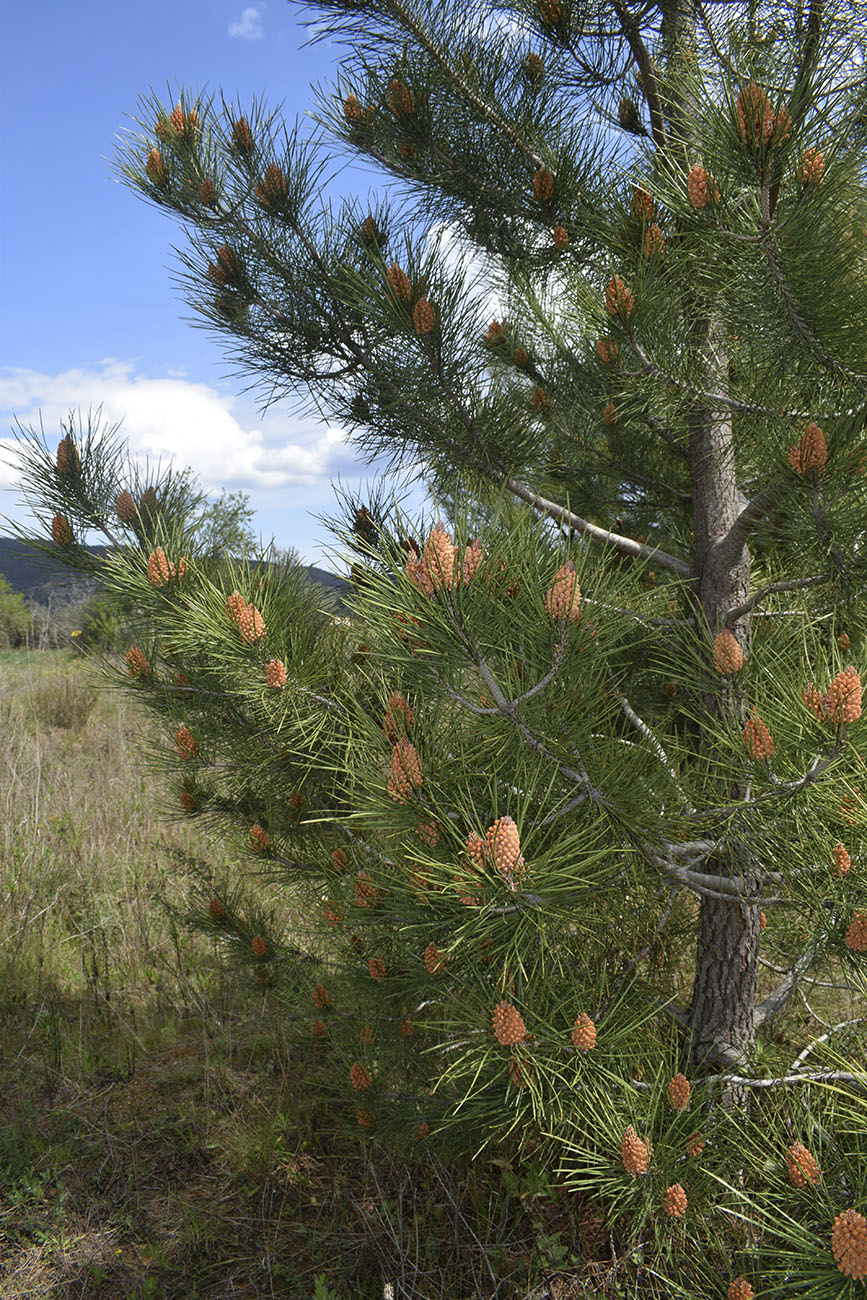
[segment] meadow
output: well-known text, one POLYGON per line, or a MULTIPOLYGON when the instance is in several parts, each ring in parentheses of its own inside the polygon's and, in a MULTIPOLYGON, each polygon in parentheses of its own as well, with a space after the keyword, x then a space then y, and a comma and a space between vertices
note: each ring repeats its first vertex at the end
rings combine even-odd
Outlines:
POLYGON ((184 1300, 277 1297, 293 1300, 354 1300, 358 1297, 567 1297, 587 1294, 591 1278, 616 1289, 618 1269, 593 1207, 553 1192, 533 1165, 441 1163, 432 1153, 397 1158, 361 1135, 352 1143, 340 1135, 316 1086, 319 1063, 313 1042, 299 1044, 277 996, 238 981, 213 941, 180 925, 196 861, 239 873, 244 867, 195 823, 180 823, 171 811, 160 778, 143 763, 141 744, 151 723, 129 695, 109 689, 92 663, 69 652, 0 653, 0 1299, 184 1300))

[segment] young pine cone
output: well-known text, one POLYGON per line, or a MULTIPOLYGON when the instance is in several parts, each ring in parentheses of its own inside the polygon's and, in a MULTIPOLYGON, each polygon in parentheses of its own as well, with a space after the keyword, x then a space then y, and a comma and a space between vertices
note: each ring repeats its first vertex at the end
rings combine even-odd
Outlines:
POLYGON ((834 874, 842 877, 847 875, 851 867, 851 858, 848 852, 842 843, 838 843, 832 851, 834 859, 832 870, 834 874))
POLYGON ((821 1171, 815 1159, 804 1145, 797 1141, 788 1148, 786 1156, 786 1164, 790 1180, 794 1187, 801 1189, 811 1186, 817 1186, 821 1181, 821 1171))
POLYGON ((575 572, 573 562, 569 559, 557 572, 546 594, 545 607, 548 614, 555 619, 567 619, 574 622, 580 617, 580 604, 581 596, 578 576, 575 572))
POLYGON ((756 710, 754 709, 744 728, 743 737, 748 756, 757 761, 766 760, 774 753, 774 741, 767 727, 756 710))
POLYGON ((650 1155, 647 1145, 637 1136, 634 1127, 630 1125, 624 1132, 621 1143, 621 1159, 625 1171, 634 1177, 647 1173, 649 1167, 650 1155))
POLYGON ((688 1079, 681 1073, 677 1073, 669 1082, 667 1086, 667 1096, 672 1109, 678 1112, 685 1110, 689 1104, 691 1089, 688 1079))
POLYGON ((853 1208, 849 1208, 835 1217, 831 1234, 831 1249, 837 1267, 846 1277, 863 1283, 867 1277, 867 1219, 853 1208))
POLYGON ((802 475, 812 471, 821 472, 827 463, 828 453, 827 441, 823 431, 817 423, 811 422, 805 426, 801 439, 789 449, 788 460, 792 468, 798 473, 802 475))
POLYGON ((578 1050, 585 1053, 595 1048, 597 1040, 597 1033, 595 1024, 587 1013, 580 1013, 575 1020, 571 1032, 571 1040, 574 1047, 578 1050))
POLYGON ((410 303, 412 297, 412 288, 409 278, 397 263, 392 263, 386 273, 386 280, 393 295, 398 301, 410 303))
POLYGON ((855 911, 845 934, 845 943, 852 952, 862 953, 867 951, 867 912, 855 911))
POLYGON ((687 1196, 681 1184, 675 1184, 668 1187, 663 1195, 662 1208, 667 1216, 673 1218, 682 1217, 687 1207, 687 1196))
POLYGON ((743 666, 745 661, 742 649, 733 634, 728 629, 724 629, 716 635, 713 645, 713 660, 716 671, 722 674, 731 674, 739 671, 743 666))

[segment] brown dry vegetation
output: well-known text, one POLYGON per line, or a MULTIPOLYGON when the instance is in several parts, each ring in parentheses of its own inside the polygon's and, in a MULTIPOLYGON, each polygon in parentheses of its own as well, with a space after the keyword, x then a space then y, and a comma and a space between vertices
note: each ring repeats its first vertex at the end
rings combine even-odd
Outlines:
MULTIPOLYGON (((338 1136, 315 1087, 315 1052, 291 1043, 280 1007, 224 969, 213 941, 178 930, 163 902, 182 908, 189 884, 177 853, 201 857, 220 870, 237 872, 241 865, 197 827, 167 819, 160 779, 143 766, 139 736, 147 723, 132 699, 108 691, 88 664, 61 654, 0 654, 0 1207, 0 1296, 107 1300, 254 1297, 330 1300, 380 1296, 390 1280, 397 1296, 526 1296, 556 1271, 555 1295, 579 1295, 580 1219, 598 1234, 597 1218, 551 1195, 537 1171, 444 1167, 432 1156, 396 1161, 361 1133, 354 1143, 338 1136)), ((586 1256, 608 1257, 602 1238, 586 1256)))

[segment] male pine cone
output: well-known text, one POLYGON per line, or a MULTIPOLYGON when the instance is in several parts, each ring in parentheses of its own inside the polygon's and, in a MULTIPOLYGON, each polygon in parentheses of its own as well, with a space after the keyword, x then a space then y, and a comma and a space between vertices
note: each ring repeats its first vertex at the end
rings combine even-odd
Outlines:
POLYGON ((524 1021, 520 1014, 514 1006, 506 1001, 502 1001, 495 1007, 492 1017, 493 1032, 499 1043, 506 1046, 512 1046, 525 1040, 527 1033, 524 1021))

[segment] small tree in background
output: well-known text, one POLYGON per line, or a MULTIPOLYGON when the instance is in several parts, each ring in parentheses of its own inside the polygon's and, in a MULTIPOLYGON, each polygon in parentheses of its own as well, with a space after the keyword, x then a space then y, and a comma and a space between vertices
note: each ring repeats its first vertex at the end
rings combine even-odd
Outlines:
POLYGON ((293 1015, 327 1060, 338 1109, 365 1135, 536 1152, 566 1184, 592 1196, 585 1247, 602 1215, 631 1278, 742 1298, 761 1280, 786 1294, 842 1295, 867 1276, 863 1029, 867 935, 860 661, 863 648, 867 353, 862 31, 853 8, 601 4, 592 9, 554 0, 467 11, 366 0, 322 6, 326 31, 355 51, 322 101, 323 119, 346 149, 378 162, 395 181, 393 201, 322 212, 315 194, 322 156, 264 114, 185 96, 174 106, 147 105, 122 167, 130 185, 184 223, 189 299, 272 395, 296 396, 300 384, 369 451, 425 468, 440 506, 425 522, 358 500, 336 526, 354 566, 356 625, 334 625, 298 580, 210 575, 169 496, 123 490, 98 446, 26 449, 29 482, 59 551, 74 560, 82 526, 115 515, 125 531, 107 570, 142 612, 142 634, 125 659, 135 688, 166 720, 163 764, 185 814, 209 817, 287 890, 283 927, 257 896, 216 887, 200 917, 262 984, 284 988, 293 1015))

